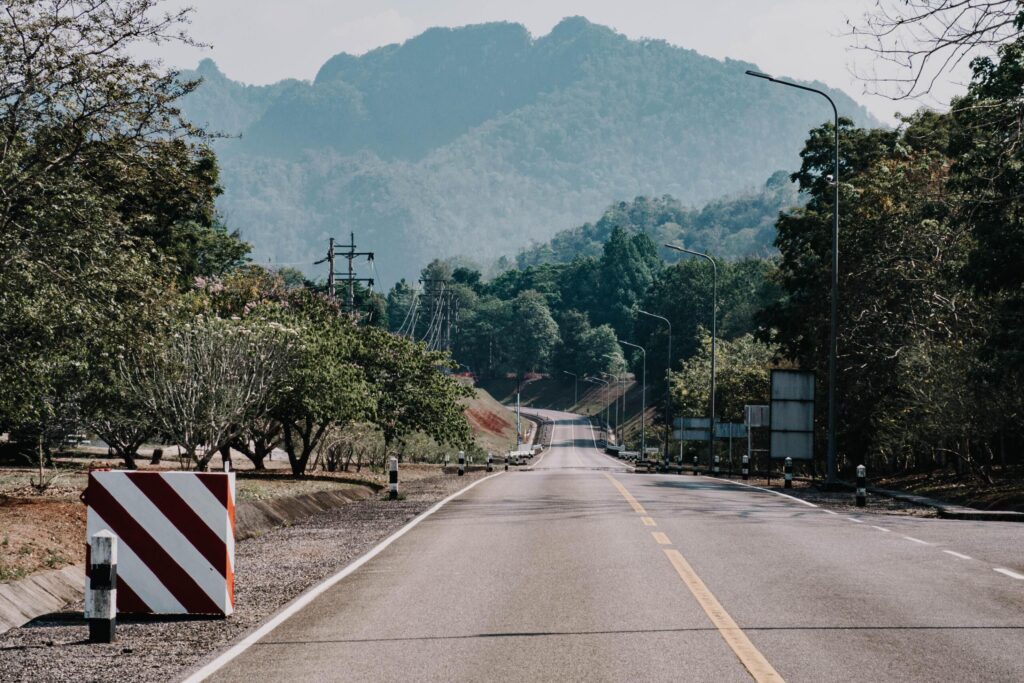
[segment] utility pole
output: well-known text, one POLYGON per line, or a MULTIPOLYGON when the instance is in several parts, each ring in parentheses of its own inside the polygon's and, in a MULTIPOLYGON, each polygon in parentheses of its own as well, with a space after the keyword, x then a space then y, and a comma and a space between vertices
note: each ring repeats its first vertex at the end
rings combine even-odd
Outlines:
POLYGON ((336 299, 336 286, 339 281, 347 283, 348 287, 346 306, 346 311, 351 315, 356 315, 355 298, 355 282, 365 282, 371 288, 374 284, 374 278, 356 278, 353 262, 357 257, 366 257, 369 262, 374 261, 374 252, 357 252, 354 237, 354 233, 350 233, 350 245, 337 245, 334 237, 329 238, 328 254, 322 259, 313 263, 316 265, 327 262, 328 268, 327 292, 332 301, 336 299), (347 275, 339 277, 336 272, 335 260, 339 256, 347 259, 347 275), (347 251, 338 251, 342 249, 347 249, 347 251))
POLYGON ((327 291, 330 298, 334 301, 335 295, 335 240, 331 236, 329 243, 327 254, 325 258, 314 262, 314 266, 326 262, 329 264, 329 270, 327 284, 327 291))
POLYGON ((355 305, 355 282, 366 282, 370 288, 374 283, 373 278, 356 278, 354 269, 353 262, 357 257, 366 257, 370 263, 374 260, 374 252, 356 252, 357 248, 355 242, 354 233, 350 233, 350 243, 347 245, 341 245, 337 247, 349 250, 338 254, 347 259, 347 276, 341 279, 348 284, 347 305, 347 310, 350 315, 355 315, 356 310, 355 305))

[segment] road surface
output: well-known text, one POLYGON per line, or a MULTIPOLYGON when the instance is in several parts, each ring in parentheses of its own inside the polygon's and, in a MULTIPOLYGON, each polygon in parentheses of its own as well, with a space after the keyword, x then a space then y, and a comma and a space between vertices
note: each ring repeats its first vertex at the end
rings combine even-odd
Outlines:
POLYGON ((839 515, 777 495, 706 477, 638 474, 596 449, 588 422, 572 414, 547 412, 556 421, 551 448, 526 471, 504 473, 482 482, 446 505, 212 675, 216 681, 716 681, 1023 681, 1024 665, 1024 525, 919 519, 875 514, 839 515))

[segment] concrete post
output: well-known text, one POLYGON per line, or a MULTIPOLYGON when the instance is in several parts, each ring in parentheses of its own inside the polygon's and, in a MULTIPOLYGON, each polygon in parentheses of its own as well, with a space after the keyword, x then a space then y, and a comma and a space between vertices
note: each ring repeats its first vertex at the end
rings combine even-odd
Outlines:
POLYGON ((699 476, 698 463, 698 456, 695 455, 693 458, 693 472, 695 476, 699 476))
POLYGON ((489 452, 486 457, 486 472, 491 472, 492 470, 492 454, 489 452))
POLYGON ((857 470, 856 493, 856 507, 866 507, 866 467, 863 465, 858 465, 857 470))
POLYGON ((464 476, 465 472, 466 462, 466 454, 462 451, 458 451, 458 476, 464 476))
POLYGON ((90 544, 90 569, 89 573, 90 587, 86 595, 85 614, 89 627, 89 643, 112 643, 115 637, 116 615, 117 540, 116 535, 104 529, 91 537, 90 544))
POLYGON ((792 488, 793 470, 793 462, 791 457, 786 457, 784 461, 784 488, 788 489, 792 488))
POLYGON ((398 461, 397 457, 391 457, 389 460, 389 499, 394 500, 398 498, 398 461))
POLYGON ((741 475, 743 480, 748 480, 749 476, 749 455, 745 454, 742 456, 741 469, 741 475))
POLYGON ((713 474, 718 475, 720 471, 719 464, 720 460, 718 455, 713 455, 713 474))

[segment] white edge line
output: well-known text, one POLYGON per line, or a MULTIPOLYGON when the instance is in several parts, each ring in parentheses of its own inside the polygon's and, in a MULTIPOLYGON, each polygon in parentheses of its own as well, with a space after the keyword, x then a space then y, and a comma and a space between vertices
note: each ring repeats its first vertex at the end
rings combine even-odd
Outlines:
POLYGON ((740 481, 729 480, 711 476, 707 476, 707 478, 738 485, 773 494, 789 499, 810 507, 817 508, 820 506, 787 494, 757 486, 746 484, 740 481))
POLYGON ((932 545, 932 543, 923 540, 908 536, 903 536, 903 538, 907 540, 924 545, 932 545))
POLYGON ((880 531, 888 533, 890 532, 890 529, 878 526, 872 525, 872 529, 873 528, 880 531))
POLYGON ((370 561, 390 545, 449 502, 481 483, 504 473, 503 471, 479 479, 435 504, 430 508, 416 517, 365 554, 336 573, 305 591, 268 621, 210 662, 184 679, 182 683, 199 683, 223 667, 323 593, 370 561))
POLYGON ((840 514, 832 510, 825 509, 821 510, 826 513, 834 515, 837 515, 840 514))
POLYGON ((952 550, 945 549, 943 552, 963 560, 969 560, 974 559, 969 556, 952 550))
POLYGON ((866 523, 862 520, 855 518, 851 517, 847 517, 848 520, 859 524, 863 524, 866 523))
POLYGON ((1015 579, 1024 580, 1024 575, 1018 573, 1008 569, 1002 568, 994 568, 994 572, 995 571, 1015 579))

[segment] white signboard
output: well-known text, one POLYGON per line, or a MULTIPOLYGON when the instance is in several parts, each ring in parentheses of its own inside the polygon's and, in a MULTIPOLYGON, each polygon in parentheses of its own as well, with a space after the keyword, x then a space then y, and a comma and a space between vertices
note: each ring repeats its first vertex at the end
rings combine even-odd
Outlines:
POLYGON ((715 430, 715 435, 718 439, 741 438, 746 438, 747 434, 747 429, 746 425, 739 423, 716 423, 715 430))
POLYGON ((675 429, 672 433, 672 439, 680 441, 707 441, 709 436, 708 429, 675 429))
POLYGON ((769 406, 765 405, 745 405, 745 423, 747 427, 769 427, 769 406))
POLYGON ((809 460, 813 459, 814 416, 814 372, 791 370, 771 370, 771 391, 770 424, 771 431, 770 448, 771 458, 778 459, 809 460))

